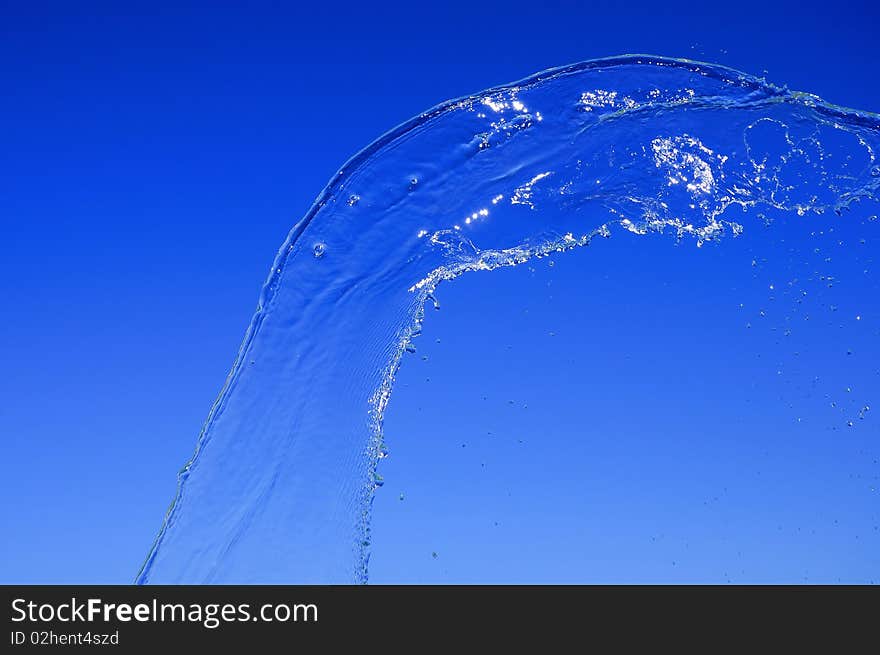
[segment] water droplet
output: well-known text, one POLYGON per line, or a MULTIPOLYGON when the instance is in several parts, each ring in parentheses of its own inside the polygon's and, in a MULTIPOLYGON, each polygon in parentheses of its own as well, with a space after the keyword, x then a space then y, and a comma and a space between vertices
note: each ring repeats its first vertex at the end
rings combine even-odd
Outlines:
POLYGON ((326 250, 326 246, 323 242, 319 242, 313 245, 313 254, 315 258, 322 258, 326 250))
POLYGON ((360 200, 360 196, 356 195, 351 195, 348 199, 347 204, 351 207, 355 206, 360 200))

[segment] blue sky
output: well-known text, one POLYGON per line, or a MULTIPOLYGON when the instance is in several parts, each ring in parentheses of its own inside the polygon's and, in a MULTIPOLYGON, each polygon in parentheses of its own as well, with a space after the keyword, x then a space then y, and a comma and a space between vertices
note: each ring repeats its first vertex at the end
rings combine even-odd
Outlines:
POLYGON ((303 9, 293 3, 161 4, 5 2, 0 9, 0 78, 3 82, 0 211, 6 247, 0 262, 1 337, 6 345, 7 374, 0 378, 0 452, 5 538, 0 576, 2 582, 127 582, 133 579, 173 494, 176 471, 192 452, 197 433, 232 361, 277 247, 342 161, 386 130, 437 102, 578 60, 636 51, 707 60, 732 66, 849 106, 880 111, 880 90, 876 86, 878 9, 868 3, 837 3, 805 10, 802 3, 750 3, 671 6, 658 12, 656 3, 385 3, 377 5, 339 3, 303 9))

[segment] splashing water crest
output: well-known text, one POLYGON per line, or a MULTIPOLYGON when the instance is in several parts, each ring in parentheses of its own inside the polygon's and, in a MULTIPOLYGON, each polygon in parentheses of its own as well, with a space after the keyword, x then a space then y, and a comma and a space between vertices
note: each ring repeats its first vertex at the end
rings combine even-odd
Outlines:
POLYGON ((180 473, 177 496, 137 580, 142 583, 291 583, 366 582, 369 550, 371 499, 383 481, 376 464, 384 455, 382 423, 401 358, 421 332, 425 302, 435 303, 438 284, 469 272, 515 266, 545 256, 584 247, 600 237, 667 235, 699 246, 761 227, 752 210, 809 224, 810 217, 834 219, 856 204, 876 202, 880 175, 880 116, 832 106, 811 95, 787 90, 732 70, 703 63, 632 55, 546 71, 522 82, 442 104, 388 133, 348 162, 292 231, 279 252, 230 375, 205 424, 193 458, 180 473))

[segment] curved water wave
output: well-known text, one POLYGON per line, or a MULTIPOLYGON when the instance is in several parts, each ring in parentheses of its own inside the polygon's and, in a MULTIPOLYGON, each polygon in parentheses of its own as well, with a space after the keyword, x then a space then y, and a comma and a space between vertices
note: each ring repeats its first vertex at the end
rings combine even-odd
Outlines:
POLYGON ((179 474, 178 494, 137 580, 142 583, 366 582, 371 498, 382 482, 375 468, 383 455, 382 419, 401 357, 419 334, 424 310, 439 283, 467 272, 521 264, 533 258, 589 245, 592 240, 622 233, 669 236, 698 246, 750 230, 751 207, 782 213, 790 221, 844 211, 857 201, 876 199, 879 180, 880 116, 841 108, 723 67, 689 61, 631 56, 587 62, 541 73, 526 80, 440 105, 383 136, 344 166, 289 235, 275 261, 237 359, 201 433, 194 456, 179 474))

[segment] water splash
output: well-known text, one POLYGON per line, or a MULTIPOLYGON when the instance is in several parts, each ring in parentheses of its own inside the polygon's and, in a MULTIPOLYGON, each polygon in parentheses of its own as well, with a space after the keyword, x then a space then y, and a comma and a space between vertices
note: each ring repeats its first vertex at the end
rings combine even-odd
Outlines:
POLYGON ((880 176, 876 153, 880 144, 880 116, 841 108, 723 67, 689 61, 633 56, 587 62, 538 74, 521 82, 439 105, 383 136, 344 166, 289 235, 276 258, 234 366, 202 430, 194 456, 179 474, 178 494, 137 580, 142 583, 318 583, 367 581, 371 498, 383 481, 375 467, 383 455, 382 422, 403 352, 415 350, 427 301, 433 302, 437 284, 470 272, 518 265, 619 234, 668 235, 700 245, 749 230, 746 209, 765 209, 795 220, 807 215, 841 214, 855 203, 876 199, 880 176))

